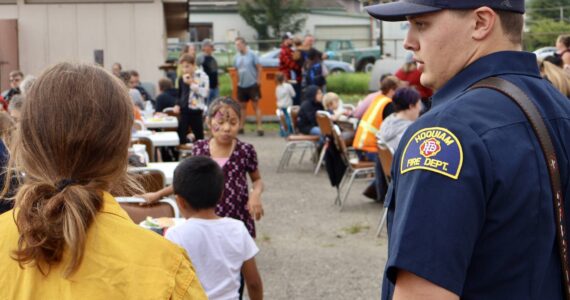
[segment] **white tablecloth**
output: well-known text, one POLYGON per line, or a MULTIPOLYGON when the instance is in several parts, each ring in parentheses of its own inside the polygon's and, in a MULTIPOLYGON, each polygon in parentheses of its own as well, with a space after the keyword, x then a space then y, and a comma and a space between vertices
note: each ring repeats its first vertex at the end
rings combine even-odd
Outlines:
POLYGON ((176 117, 172 117, 168 116, 170 117, 150 118, 144 118, 143 123, 147 129, 171 128, 177 128, 178 126, 178 121, 176 117))
POLYGON ((146 137, 150 139, 153 143, 154 147, 177 146, 180 144, 179 136, 178 136, 177 132, 170 131, 162 132, 158 132, 140 131, 142 132, 137 132, 133 134, 133 138, 142 137, 146 137))
POLYGON ((128 169, 135 171, 146 170, 159 170, 163 172, 165 176, 165 184, 167 185, 171 185, 172 183, 174 171, 177 166, 178 166, 179 162, 158 162, 156 163, 149 163, 148 162, 147 167, 132 167, 128 169))

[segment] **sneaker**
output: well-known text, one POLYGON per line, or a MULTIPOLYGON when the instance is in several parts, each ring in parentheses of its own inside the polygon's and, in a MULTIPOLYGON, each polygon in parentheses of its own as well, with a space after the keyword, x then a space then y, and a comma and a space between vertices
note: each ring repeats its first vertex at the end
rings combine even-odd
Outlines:
POLYGON ((261 137, 262 136, 264 136, 264 131, 262 130, 257 130, 257 135, 261 137))

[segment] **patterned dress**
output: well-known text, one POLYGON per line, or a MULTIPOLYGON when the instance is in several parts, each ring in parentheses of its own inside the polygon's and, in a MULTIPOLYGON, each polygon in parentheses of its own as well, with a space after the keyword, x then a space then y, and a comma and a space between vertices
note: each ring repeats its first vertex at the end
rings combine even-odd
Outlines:
MULTIPOLYGON (((253 146, 236 139, 236 145, 228 160, 222 168, 225 179, 225 188, 223 194, 223 198, 218 204, 216 208, 216 214, 221 217, 228 217, 243 221, 251 236, 255 238, 255 223, 247 208, 247 203, 249 198, 247 178, 247 174, 256 171, 258 168, 257 154, 253 146)), ((194 143, 193 151, 193 155, 197 156, 201 155, 211 157, 209 145, 209 140, 200 140, 194 143)))

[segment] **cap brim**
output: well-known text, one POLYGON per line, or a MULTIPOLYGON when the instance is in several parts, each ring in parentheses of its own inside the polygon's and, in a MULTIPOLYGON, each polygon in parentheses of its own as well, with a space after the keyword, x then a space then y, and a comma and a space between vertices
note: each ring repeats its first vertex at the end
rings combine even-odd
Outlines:
POLYGON ((405 21, 407 16, 412 16, 435 12, 442 10, 441 8, 411 3, 400 1, 394 2, 374 5, 366 7, 367 12, 373 17, 380 20, 387 21, 405 21))

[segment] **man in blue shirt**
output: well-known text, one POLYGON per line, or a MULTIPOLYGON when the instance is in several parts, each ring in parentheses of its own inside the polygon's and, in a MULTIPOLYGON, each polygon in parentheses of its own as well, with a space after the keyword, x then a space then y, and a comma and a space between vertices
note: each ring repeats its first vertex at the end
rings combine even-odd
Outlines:
POLYGON ((388 21, 409 20, 410 28, 404 43, 405 48, 414 52, 414 59, 425 68, 421 78, 421 84, 437 91, 432 99, 433 107, 408 128, 401 141, 393 160, 392 175, 393 181, 387 195, 389 243, 388 256, 382 291, 382 299, 563 299, 561 263, 558 252, 553 202, 548 172, 541 148, 527 119, 515 103, 499 92, 489 89, 468 89, 483 78, 495 76, 509 81, 522 89, 537 106, 546 123, 558 157, 566 207, 568 203, 570 137, 570 102, 545 80, 540 77, 535 55, 521 51, 524 0, 487 1, 481 0, 406 0, 368 7, 368 12, 376 18, 388 21))
POLYGON ((261 111, 258 103, 261 97, 260 92, 261 65, 258 56, 249 49, 248 49, 246 41, 242 37, 238 37, 235 41, 236 48, 238 51, 234 59, 234 66, 237 72, 238 88, 237 94, 238 100, 241 106, 240 128, 238 132, 243 133, 246 116, 246 112, 247 102, 251 100, 256 116, 257 132, 259 136, 263 136, 264 132, 262 126, 261 111))

